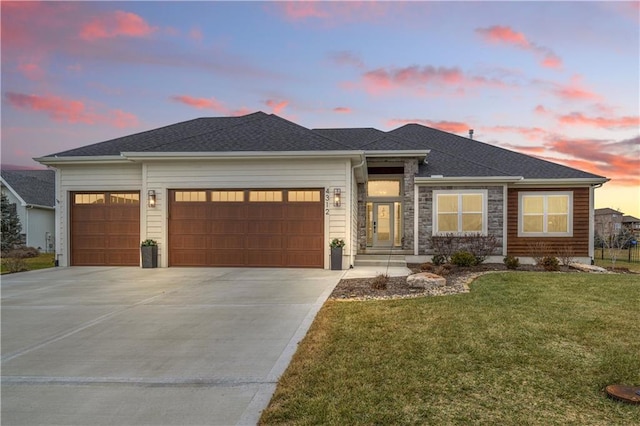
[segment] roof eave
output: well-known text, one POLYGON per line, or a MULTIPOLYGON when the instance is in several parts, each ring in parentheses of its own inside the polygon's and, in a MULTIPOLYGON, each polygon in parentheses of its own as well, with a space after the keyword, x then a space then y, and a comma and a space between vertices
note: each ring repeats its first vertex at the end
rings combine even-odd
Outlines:
POLYGON ((102 164, 125 163, 131 163, 131 161, 121 155, 105 155, 101 156, 75 156, 59 157, 55 156, 51 157, 46 157, 32 158, 36 161, 47 166, 51 165, 66 164, 102 164))
POLYGON ((408 157, 412 158, 415 157, 423 159, 427 157, 431 150, 369 150, 371 151, 365 150, 364 152, 365 156, 369 158, 392 157, 408 157))
POLYGON ((591 178, 564 178, 542 179, 538 178, 534 179, 523 179, 516 184, 526 186, 539 186, 543 185, 548 186, 568 186, 583 185, 587 186, 594 185, 603 184, 609 181, 609 178, 599 177, 595 177, 591 178))
POLYGON ((512 183, 521 181, 524 178, 520 176, 488 176, 482 177, 470 176, 450 177, 439 175, 434 175, 427 177, 415 177, 415 184, 461 184, 502 183, 512 183))
POLYGON ((0 178, 0 180, 5 187, 16 197, 21 204, 21 206, 26 206, 27 204, 19 193, 3 178, 0 178))
POLYGON ((237 151, 215 152, 123 152, 122 156, 132 161, 159 160, 165 161, 170 160, 211 160, 222 159, 226 160, 235 159, 263 159, 266 157, 270 159, 301 158, 355 158, 360 159, 364 153, 363 151, 351 150, 349 151, 237 151))

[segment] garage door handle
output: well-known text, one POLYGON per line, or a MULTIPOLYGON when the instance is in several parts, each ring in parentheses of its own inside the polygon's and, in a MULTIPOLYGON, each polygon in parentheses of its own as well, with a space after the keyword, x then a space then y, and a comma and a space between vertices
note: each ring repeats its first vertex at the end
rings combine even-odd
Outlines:
POLYGON ((375 221, 373 223, 373 232, 376 233, 376 226, 377 228, 376 224, 377 225, 375 221))

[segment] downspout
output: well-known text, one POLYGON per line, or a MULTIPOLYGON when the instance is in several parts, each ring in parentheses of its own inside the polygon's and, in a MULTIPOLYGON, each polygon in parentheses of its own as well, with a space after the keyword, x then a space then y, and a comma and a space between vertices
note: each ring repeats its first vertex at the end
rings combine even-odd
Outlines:
MULTIPOLYGON (((355 244, 353 242, 353 232, 350 236, 351 242, 349 261, 350 267, 353 267, 355 263, 355 258, 357 251, 356 247, 358 243, 357 239, 359 223, 358 222, 355 231, 356 231, 355 244)), ((361 158, 361 162, 358 164, 351 167, 351 174, 350 178, 352 187, 351 194, 355 194, 354 188, 354 184, 357 188, 357 183, 355 183, 353 177, 354 177, 355 169, 360 168, 366 163, 366 158, 364 153, 360 154, 361 158)), ((356 216, 358 219, 358 203, 356 197, 356 206, 355 204, 356 212, 356 216)))

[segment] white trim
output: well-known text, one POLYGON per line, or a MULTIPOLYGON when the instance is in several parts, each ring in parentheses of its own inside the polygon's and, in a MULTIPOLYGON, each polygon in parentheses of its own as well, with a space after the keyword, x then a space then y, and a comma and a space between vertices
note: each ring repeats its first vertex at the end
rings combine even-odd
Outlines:
POLYGON ((76 164, 103 164, 126 163, 132 163, 132 161, 127 159, 120 155, 114 156, 82 156, 60 157, 46 157, 32 158, 36 161, 42 164, 46 165, 69 164, 71 163, 76 164))
POLYGON ((594 241, 595 237, 595 216, 594 201, 595 187, 591 186, 589 189, 589 243, 588 254, 591 260, 593 260, 595 255, 594 241))
MULTIPOLYGON (((482 230, 480 231, 481 235, 488 235, 488 189, 462 189, 458 190, 432 190, 432 235, 444 235, 452 232, 439 232, 438 221, 438 195, 458 195, 460 198, 462 195, 473 194, 478 194, 482 195, 482 230)), ((461 228, 462 212, 458 210, 458 227, 459 231, 452 233, 456 235, 461 235, 477 233, 473 231, 469 232, 460 230, 461 228)), ((461 208, 461 202, 459 204, 459 210, 461 208)))
POLYGON ((524 179, 516 183, 516 185, 520 185, 551 186, 566 186, 587 185, 600 184, 611 180, 607 178, 568 178, 566 179, 524 179))
POLYGON ((8 184, 4 178, 0 178, 2 185, 6 187, 18 200, 23 207, 27 205, 27 204, 21 196, 13 189, 11 185, 8 184))
POLYGON ((508 245, 508 188, 506 184, 503 187, 503 242, 502 253, 505 257, 508 253, 507 249, 508 245))
POLYGON ((414 255, 418 256, 419 252, 419 240, 420 236, 419 231, 419 189, 418 185, 414 184, 414 232, 413 230, 414 236, 414 255))
MULTIPOLYGON (((573 215, 574 211, 573 204, 573 191, 518 191, 518 237, 531 237, 535 238, 546 237, 573 237, 573 215), (537 232, 525 233, 523 230, 523 198, 527 196, 540 196, 544 197, 544 203, 543 218, 546 218, 547 214, 547 201, 550 196, 566 196, 570 199, 568 201, 567 224, 568 232, 537 232)), ((546 223, 543 219, 543 225, 546 229, 546 223)))
POLYGON ((415 184, 429 185, 458 184, 463 185, 482 184, 511 183, 518 182, 524 179, 520 176, 508 176, 486 177, 445 177, 441 175, 433 175, 430 177, 415 177, 415 184))

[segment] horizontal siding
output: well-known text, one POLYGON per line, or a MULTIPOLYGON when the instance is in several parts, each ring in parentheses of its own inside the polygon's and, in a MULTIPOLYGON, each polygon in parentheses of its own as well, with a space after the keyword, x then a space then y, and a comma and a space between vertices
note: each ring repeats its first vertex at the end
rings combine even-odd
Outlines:
MULTIPOLYGON (((57 205, 58 213, 57 218, 56 245, 61 266, 68 266, 70 258, 69 234, 70 218, 70 204, 69 193, 80 191, 130 190, 142 191, 142 166, 138 164, 101 164, 99 165, 63 165, 57 166, 60 183, 57 188, 57 205)), ((145 196, 141 193, 141 201, 145 196)))
POLYGON ((515 256, 530 256, 534 254, 532 248, 535 244, 544 243, 548 246, 551 254, 570 249, 574 256, 589 257, 589 188, 529 188, 525 189, 511 188, 508 191, 508 254, 515 256), (546 192, 559 191, 564 192, 573 191, 573 237, 518 237, 518 198, 519 192, 531 192, 533 191, 542 191, 546 192))

